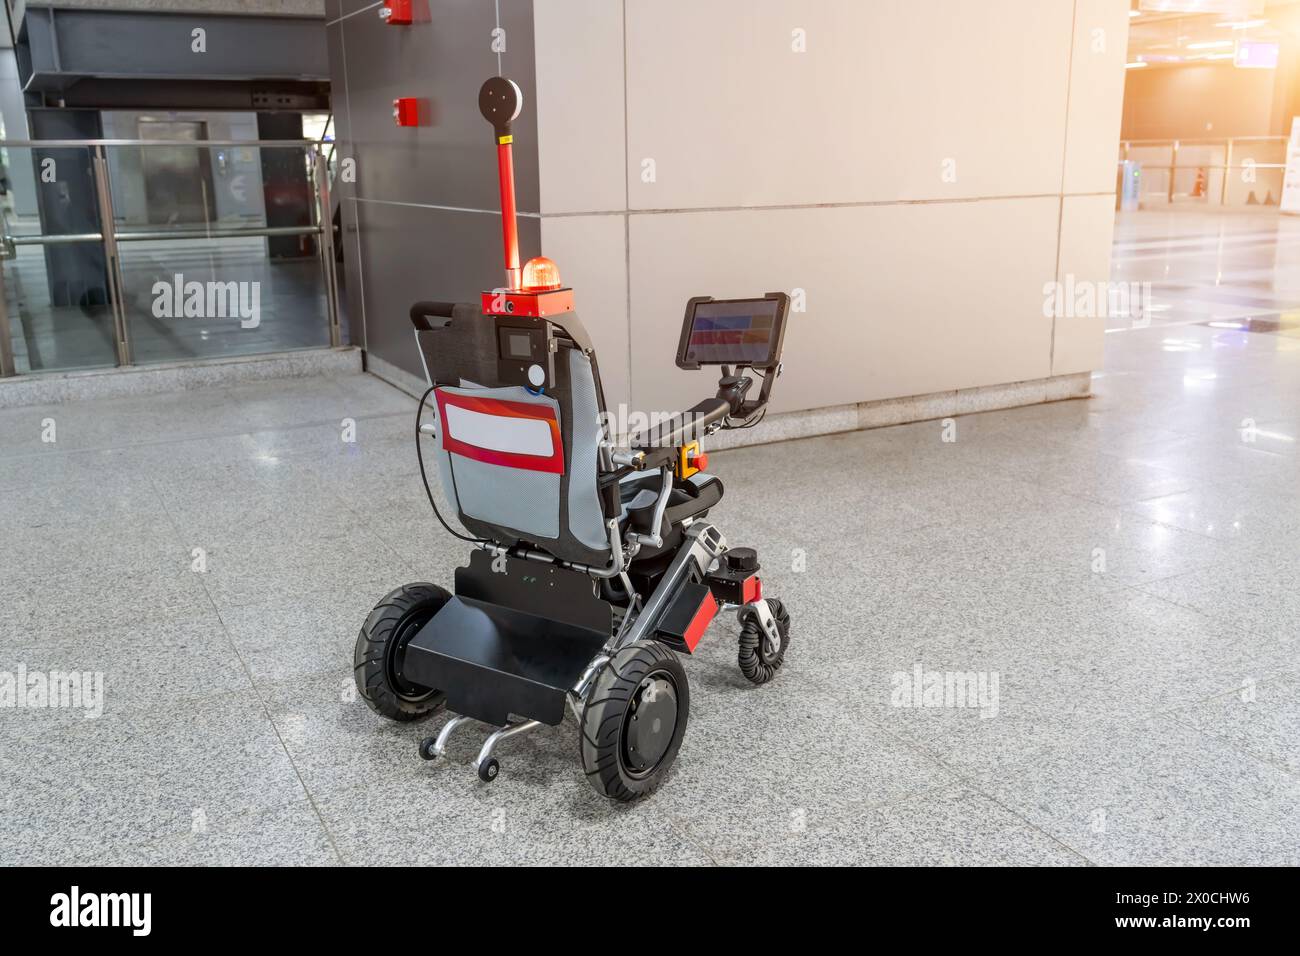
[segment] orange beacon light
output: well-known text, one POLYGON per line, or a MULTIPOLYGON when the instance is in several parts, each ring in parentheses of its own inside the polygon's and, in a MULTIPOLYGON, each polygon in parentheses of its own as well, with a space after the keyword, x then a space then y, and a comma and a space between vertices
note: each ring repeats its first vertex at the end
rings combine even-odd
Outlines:
POLYGON ((562 284, 558 267, 550 258, 539 256, 529 260, 523 267, 522 284, 524 290, 536 292, 556 290, 562 288, 562 284))

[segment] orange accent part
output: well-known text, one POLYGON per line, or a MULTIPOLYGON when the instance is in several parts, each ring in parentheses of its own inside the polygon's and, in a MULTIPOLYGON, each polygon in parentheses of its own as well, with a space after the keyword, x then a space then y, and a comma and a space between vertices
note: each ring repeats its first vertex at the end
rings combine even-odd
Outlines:
POLYGON ((692 619, 684 636, 684 641, 689 651, 693 653, 708 626, 718 611, 718 604, 711 591, 706 593, 704 598, 692 619))
POLYGON ((562 284, 558 267, 553 261, 548 258, 539 256, 531 259, 523 266, 523 289, 530 292, 553 291, 562 288, 562 284))
POLYGON ((677 477, 681 479, 688 478, 707 467, 707 456, 701 452, 699 441, 694 441, 678 447, 678 459, 674 470, 677 477))
POLYGON ((761 580, 756 574, 743 581, 742 594, 742 604, 750 604, 762 599, 762 591, 761 580))
POLYGON ((541 292, 503 289, 481 292, 481 311, 487 315, 498 315, 536 317, 545 317, 573 311, 575 306, 572 289, 561 289, 541 292))

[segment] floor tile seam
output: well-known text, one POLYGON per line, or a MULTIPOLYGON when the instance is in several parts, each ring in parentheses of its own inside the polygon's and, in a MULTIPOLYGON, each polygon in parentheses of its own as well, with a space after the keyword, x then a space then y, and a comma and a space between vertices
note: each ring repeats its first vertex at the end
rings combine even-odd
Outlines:
POLYGON ((345 864, 346 860, 339 847, 334 834, 329 828, 320 809, 291 752, 252 672, 240 651, 223 618, 220 611, 205 582, 200 581, 213 611, 216 613, 229 647, 236 657, 255 696, 312 810, 339 864, 345 864))

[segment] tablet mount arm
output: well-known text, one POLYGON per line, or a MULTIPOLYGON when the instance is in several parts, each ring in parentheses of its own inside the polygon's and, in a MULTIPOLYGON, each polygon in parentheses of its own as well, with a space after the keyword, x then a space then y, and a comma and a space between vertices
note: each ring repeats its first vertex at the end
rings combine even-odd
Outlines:
POLYGON ((774 367, 763 370, 754 369, 749 366, 738 366, 733 374, 730 366, 725 365, 721 367, 722 375, 719 382, 717 398, 725 401, 731 406, 730 418, 748 419, 763 409, 768 402, 773 382, 781 374, 782 366, 779 362, 774 367), (750 400, 747 395, 753 383, 752 377, 742 374, 748 370, 759 371, 762 382, 757 399, 750 400))

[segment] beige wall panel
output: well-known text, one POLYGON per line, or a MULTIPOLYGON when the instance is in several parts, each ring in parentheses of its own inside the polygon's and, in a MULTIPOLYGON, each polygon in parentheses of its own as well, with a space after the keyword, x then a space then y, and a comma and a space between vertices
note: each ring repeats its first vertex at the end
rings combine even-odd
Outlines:
POLYGON ((629 400, 627 295, 625 241, 625 217, 620 215, 544 218, 542 222, 542 252, 558 264, 564 284, 575 289, 575 309, 591 336, 597 352, 607 404, 612 408, 629 400))
POLYGON ((1055 272, 1058 199, 1050 198, 973 203, 632 215, 630 230, 633 403, 648 412, 688 406, 713 392, 716 377, 710 372, 684 372, 673 365, 685 301, 694 294, 735 297, 799 288, 806 290, 807 312, 791 316, 785 343, 786 370, 774 392, 773 411, 809 408, 1039 378, 1049 374, 1050 325, 1042 315, 1042 288, 1055 272))
POLYGON ((1116 183, 1117 147, 1123 113, 1126 51, 1129 21, 1127 0, 1077 0, 1071 72, 1064 183, 1064 193, 1114 191, 1116 183))
POLYGON ((1032 195, 1060 192, 1073 0, 822 0, 816 3, 787 0, 627 0, 628 182, 633 209, 663 209, 1032 195), (792 32, 803 29, 807 52, 792 52, 792 32), (654 160, 655 182, 642 181, 645 160, 654 160), (947 159, 957 178, 944 180, 947 159))
MULTIPOLYGON (((1063 284, 1073 275, 1076 290, 1080 282, 1103 283, 1110 279, 1112 241, 1115 213, 1113 196, 1066 196, 1063 206, 1059 279, 1063 284)), ((1101 369, 1103 364, 1106 321, 1104 316, 1075 316, 1056 317, 1055 323, 1052 374, 1062 374, 1101 369)))
POLYGON ((615 0, 536 0, 534 11, 541 209, 544 213, 622 210, 626 206, 624 114, 623 5, 615 0))

